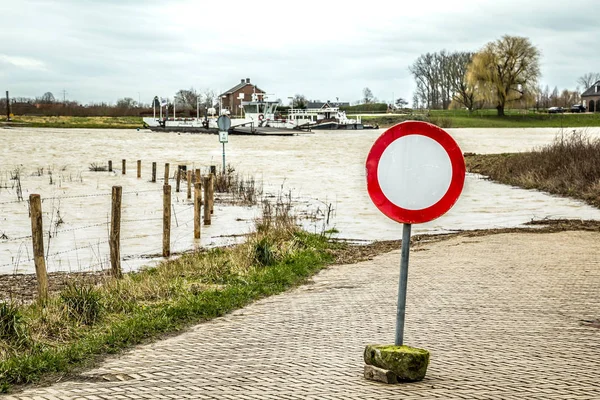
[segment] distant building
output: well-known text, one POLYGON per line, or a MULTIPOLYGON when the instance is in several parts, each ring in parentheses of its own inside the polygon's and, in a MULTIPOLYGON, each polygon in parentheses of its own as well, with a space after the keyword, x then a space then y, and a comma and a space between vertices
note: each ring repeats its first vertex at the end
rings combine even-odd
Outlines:
POLYGON ((581 95, 583 105, 587 107, 587 111, 592 112, 600 112, 600 81, 597 81, 581 95))
POLYGON ((219 95, 221 100, 223 109, 226 109, 230 111, 231 115, 240 115, 242 114, 240 106, 242 101, 253 101, 253 93, 257 101, 262 101, 266 92, 260 89, 256 86, 250 83, 250 77, 245 79, 241 79, 241 82, 227 91, 219 95))
POLYGON ((309 109, 321 109, 337 107, 350 106, 350 102, 332 102, 328 100, 327 102, 313 101, 309 101, 307 104, 306 108, 309 109))

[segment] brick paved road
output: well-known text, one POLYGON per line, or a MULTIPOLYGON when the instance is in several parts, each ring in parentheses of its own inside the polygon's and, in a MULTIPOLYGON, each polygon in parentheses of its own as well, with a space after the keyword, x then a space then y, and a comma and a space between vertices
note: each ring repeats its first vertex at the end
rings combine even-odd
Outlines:
POLYGON ((453 239, 439 243, 423 245, 411 254, 406 335, 407 344, 431 350, 431 363, 426 380, 416 384, 387 385, 366 381, 362 376, 362 350, 367 343, 390 343, 394 336, 395 306, 399 253, 393 252, 364 263, 332 267, 315 277, 314 283, 262 301, 217 320, 199 325, 179 336, 137 348, 118 358, 109 359, 99 368, 84 374, 95 379, 64 382, 45 388, 34 388, 8 398, 24 399, 358 399, 600 399, 600 329, 583 325, 580 321, 600 318, 600 233, 566 232, 555 234, 519 234, 453 239), (109 382, 105 378, 125 380, 109 382))

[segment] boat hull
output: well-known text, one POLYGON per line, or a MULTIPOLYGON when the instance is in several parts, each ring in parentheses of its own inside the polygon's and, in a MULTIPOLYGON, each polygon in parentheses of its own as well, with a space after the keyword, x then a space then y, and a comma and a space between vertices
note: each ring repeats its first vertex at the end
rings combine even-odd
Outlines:
POLYGON ((311 130, 361 130, 365 128, 362 123, 341 124, 336 122, 324 122, 326 123, 321 123, 309 126, 311 130))

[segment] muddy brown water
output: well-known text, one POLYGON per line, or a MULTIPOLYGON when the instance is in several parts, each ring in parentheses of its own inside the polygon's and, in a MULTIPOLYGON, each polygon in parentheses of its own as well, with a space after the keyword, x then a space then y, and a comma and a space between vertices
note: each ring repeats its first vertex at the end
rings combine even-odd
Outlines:
MULTIPOLYGON (((33 272, 30 230, 27 202, 18 202, 12 172, 20 169, 23 198, 37 192, 42 195, 49 271, 77 271, 108 268, 108 222, 110 218, 110 190, 113 185, 121 185, 123 189, 122 251, 125 271, 156 261, 162 245, 162 182, 150 183, 152 161, 157 162, 159 180, 163 175, 164 163, 170 163, 172 172, 180 164, 207 169, 209 165, 221 166, 222 148, 216 136, 153 132, 145 130, 109 130, 13 128, 0 130, 0 249, 0 273, 33 272), (92 172, 87 168, 93 163, 105 165, 109 159, 113 161, 114 172, 92 172), (142 179, 136 179, 136 162, 142 159, 142 179), (127 159, 127 175, 121 175, 121 159, 127 159)), ((339 237, 366 241, 399 239, 402 227, 381 214, 370 201, 366 191, 364 163, 370 147, 383 130, 319 132, 291 137, 264 137, 230 136, 225 158, 241 173, 253 176, 264 183, 265 193, 292 193, 298 212, 321 217, 304 223, 305 228, 318 232, 330 228, 337 228, 339 237), (327 209, 333 209, 329 225, 325 225, 327 209)), ((480 176, 469 174, 461 198, 450 212, 437 220, 413 227, 414 233, 435 233, 469 229, 515 227, 533 219, 552 218, 600 219, 600 211, 577 201, 493 183, 480 176)), ((192 204, 187 201, 185 191, 173 194, 172 251, 184 251, 197 246, 212 246, 233 243, 242 239, 237 235, 250 232, 259 213, 256 207, 217 205, 212 227, 204 228, 200 242, 193 240, 192 204)), ((553 128, 530 129, 449 129, 464 152, 487 153, 524 151, 550 143, 560 130, 553 128)), ((588 134, 600 137, 600 129, 590 127, 588 134)))

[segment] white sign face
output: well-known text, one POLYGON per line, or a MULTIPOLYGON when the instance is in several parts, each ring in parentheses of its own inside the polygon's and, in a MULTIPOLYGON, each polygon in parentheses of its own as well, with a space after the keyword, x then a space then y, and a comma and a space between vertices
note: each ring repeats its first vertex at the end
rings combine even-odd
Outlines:
POLYGON ((400 137, 394 141, 386 148, 381 156, 377 170, 377 177, 383 193, 394 205, 408 210, 419 210, 427 208, 437 203, 447 192, 452 179, 452 164, 447 152, 441 144, 426 136, 413 134, 400 137))
POLYGON ((227 143, 228 141, 228 131, 219 131, 219 139, 220 143, 227 143))

